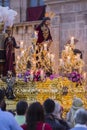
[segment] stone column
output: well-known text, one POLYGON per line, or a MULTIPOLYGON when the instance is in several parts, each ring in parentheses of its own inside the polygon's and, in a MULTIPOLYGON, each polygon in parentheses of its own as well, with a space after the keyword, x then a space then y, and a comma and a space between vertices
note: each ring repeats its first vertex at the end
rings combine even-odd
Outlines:
POLYGON ((27 11, 26 13, 27 7, 27 0, 20 0, 20 12, 21 10, 20 14, 21 18, 20 19, 21 21, 19 22, 23 22, 26 21, 26 15, 27 11))
POLYGON ((27 4, 27 0, 11 0, 10 3, 10 8, 16 11, 17 11, 17 15, 15 21, 15 23, 19 23, 25 21, 26 21, 26 14, 27 4))
POLYGON ((47 13, 48 11, 48 15, 51 19, 51 33, 53 41, 53 44, 51 45, 50 52, 52 52, 53 53, 55 57, 54 58, 54 65, 53 63, 54 67, 53 65, 54 68, 54 72, 57 73, 58 73, 58 66, 59 52, 59 41, 60 37, 59 39, 60 35, 60 15, 55 15, 55 13, 56 12, 52 11, 52 6, 49 4, 48 3, 46 10, 47 13), (51 16, 50 13, 54 13, 54 17, 51 16))
POLYGON ((59 52, 59 41, 60 37, 59 39, 60 35, 60 30, 59 32, 60 28, 60 16, 58 15, 59 16, 55 16, 52 20, 51 34, 52 34, 53 43, 51 47, 51 50, 55 57, 54 58, 54 69, 55 73, 58 73, 58 66, 59 52))
POLYGON ((15 21, 13 22, 18 23, 20 22, 20 0, 10 0, 10 8, 16 11, 17 11, 17 15, 15 21))

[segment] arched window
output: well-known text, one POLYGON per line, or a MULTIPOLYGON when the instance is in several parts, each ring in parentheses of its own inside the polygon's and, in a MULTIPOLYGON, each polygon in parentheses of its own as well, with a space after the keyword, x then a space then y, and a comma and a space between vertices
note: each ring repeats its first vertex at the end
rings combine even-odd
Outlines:
POLYGON ((29 6, 32 7, 40 6, 44 5, 44 0, 30 0, 30 2, 29 6))
POLYGON ((9 6, 9 0, 0 0, 0 5, 5 7, 8 6, 9 6))

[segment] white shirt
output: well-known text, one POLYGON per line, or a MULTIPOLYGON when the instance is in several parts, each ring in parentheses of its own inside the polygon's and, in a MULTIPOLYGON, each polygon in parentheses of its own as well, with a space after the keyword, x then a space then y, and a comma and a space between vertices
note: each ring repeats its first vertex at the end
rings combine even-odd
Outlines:
POLYGON ((22 129, 17 123, 13 115, 9 112, 3 111, 0 109, 0 130, 22 130, 22 129))
POLYGON ((87 127, 84 123, 84 125, 80 124, 76 124, 75 127, 83 127, 87 128, 87 127))

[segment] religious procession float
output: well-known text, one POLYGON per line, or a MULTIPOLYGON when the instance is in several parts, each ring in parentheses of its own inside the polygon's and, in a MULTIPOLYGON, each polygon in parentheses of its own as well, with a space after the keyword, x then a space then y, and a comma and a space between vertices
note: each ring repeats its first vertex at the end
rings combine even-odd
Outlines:
POLYGON ((29 101, 27 102, 39 101, 42 103, 47 98, 51 98, 55 100, 57 100, 64 106, 66 110, 69 109, 72 103, 72 101, 74 97, 78 97, 82 99, 84 101, 85 107, 87 103, 86 100, 87 95, 86 84, 86 74, 87 73, 83 72, 84 63, 85 64, 81 56, 81 53, 76 53, 75 43, 75 39, 72 37, 70 41, 66 44, 65 45, 64 49, 61 54, 61 57, 58 62, 59 62, 59 66, 58 67, 59 72, 57 75, 54 70, 53 65, 55 63, 54 58, 54 54, 50 53, 47 47, 48 41, 43 44, 43 47, 42 45, 38 46, 36 43, 37 39, 37 34, 36 30, 32 36, 32 44, 29 48, 25 48, 23 42, 21 42, 20 47, 21 52, 19 56, 17 56, 16 65, 16 69, 17 75, 15 80, 15 84, 14 82, 14 78, 12 77, 11 73, 9 73, 9 77, 6 83, 1 80, 0 81, 0 87, 4 89, 6 89, 7 84, 11 84, 12 86, 12 88, 13 92, 10 92, 7 98, 10 99, 14 99, 12 100, 16 103, 18 100, 23 99, 29 101), (13 86, 12 84, 13 82, 14 84, 13 86))
POLYGON ((73 37, 65 44, 64 49, 61 53, 61 57, 58 60, 59 66, 58 64, 58 69, 59 71, 57 75, 56 73, 56 69, 55 71, 53 65, 54 67, 55 62, 54 57, 55 55, 50 52, 48 46, 50 41, 46 41, 42 44, 38 45, 37 43, 38 33, 36 30, 32 35, 32 41, 31 45, 27 49, 25 46, 23 42, 24 41, 21 41, 20 46, 20 55, 17 56, 16 61, 16 76, 15 78, 13 77, 11 72, 8 72, 6 79, 2 78, 0 80, 0 85, 1 89, 5 90, 7 99, 7 105, 9 105, 9 107, 13 107, 10 105, 12 105, 16 104, 18 100, 23 99, 29 102, 38 101, 40 101, 42 104, 45 99, 50 98, 51 98, 58 101, 66 110, 70 108, 72 101, 74 97, 78 97, 82 99, 84 102, 86 108, 87 104, 86 100, 87 96, 87 88, 86 84, 87 82, 86 77, 87 79, 86 74, 83 70, 85 64, 82 58, 82 56, 81 51, 75 48, 75 45, 77 40, 73 37))

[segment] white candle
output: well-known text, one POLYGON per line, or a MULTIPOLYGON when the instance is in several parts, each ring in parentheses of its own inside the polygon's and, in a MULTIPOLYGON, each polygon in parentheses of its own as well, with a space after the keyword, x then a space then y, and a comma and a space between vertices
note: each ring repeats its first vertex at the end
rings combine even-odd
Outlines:
POLYGON ((33 76, 33 71, 31 71, 30 74, 30 80, 33 81, 33 80, 34 74, 33 76))
POLYGON ((80 61, 80 54, 78 54, 76 56, 78 61, 79 59, 80 61))
POLYGON ((38 38, 38 32, 36 31, 33 33, 35 34, 35 38, 38 38))
POLYGON ((83 77, 85 81, 86 78, 86 72, 84 72, 83 77))
POLYGON ((41 77, 41 80, 45 79, 44 78, 44 71, 42 69, 40 73, 41 77))
POLYGON ((60 66, 64 65, 63 64, 63 59, 60 59, 60 66))
POLYGON ((72 37, 71 40, 71 44, 74 44, 74 37, 72 37))
POLYGON ((44 44, 44 50, 48 51, 47 50, 47 44, 44 44))
POLYGON ((23 41, 20 42, 20 47, 23 48, 23 41))
POLYGON ((54 60, 54 56, 55 55, 51 54, 51 59, 52 63, 54 60))
POLYGON ((17 59, 20 60, 20 56, 17 56, 17 59))
POLYGON ((69 50, 69 46, 65 46, 65 51, 68 52, 69 50))
POLYGON ((24 49, 21 53, 21 56, 25 55, 24 54, 24 49))

